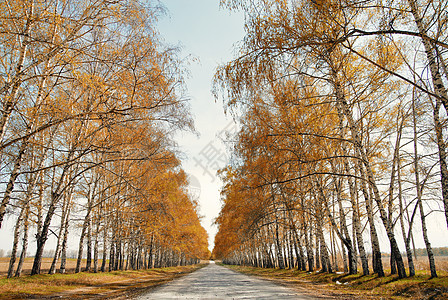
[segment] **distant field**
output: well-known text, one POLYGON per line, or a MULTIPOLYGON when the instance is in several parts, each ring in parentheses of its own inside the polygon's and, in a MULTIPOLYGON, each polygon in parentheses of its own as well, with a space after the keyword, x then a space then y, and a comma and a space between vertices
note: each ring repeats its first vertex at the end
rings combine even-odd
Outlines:
MULTIPOLYGON (((8 270, 10 258, 6 257, 2 257, 4 258, 0 258, 0 276, 6 276, 8 270)), ((22 274, 25 275, 30 274, 32 267, 34 258, 30 257, 31 258, 26 258, 24 263, 23 268, 22 274)), ((41 273, 48 273, 50 267, 53 259, 51 258, 43 258, 41 269, 41 273)), ((67 273, 74 273, 76 265, 76 259, 67 259, 66 265, 66 269, 67 273)), ((81 265, 84 269, 85 263, 85 259, 84 258, 81 265)), ((56 271, 58 270, 60 265, 60 260, 56 267, 56 271)), ((99 267, 101 266, 102 261, 100 260, 98 261, 99 267)), ((18 259, 16 260, 15 268, 17 267, 18 259)), ((92 265, 93 267, 93 262, 92 265)))
MULTIPOLYGON (((429 271, 429 262, 427 256, 417 256, 417 261, 413 255, 415 269, 423 271, 429 271)), ((438 271, 448 272, 448 256, 435 256, 436 267, 438 271)), ((384 270, 390 270, 390 256, 382 256, 383 266, 384 270)), ((402 256, 406 269, 407 271, 408 269, 407 256, 402 256)), ((343 269, 341 257, 338 257, 339 270, 343 269)), ((358 271, 362 271, 361 261, 358 259, 358 271)), ((369 266, 372 270, 372 259, 370 256, 368 260, 369 262, 369 266)))
MULTIPOLYGON (((414 263, 416 270, 429 270, 429 262, 427 256, 418 256, 416 261, 414 256, 414 263)), ((448 256, 435 256, 436 267, 438 271, 439 270, 443 271, 448 272, 448 256)), ((390 258, 388 257, 383 257, 383 263, 384 269, 390 269, 390 258)), ((403 255, 403 259, 405 264, 406 269, 408 269, 407 257, 403 255)), ((371 262, 370 260, 369 263, 371 262)))

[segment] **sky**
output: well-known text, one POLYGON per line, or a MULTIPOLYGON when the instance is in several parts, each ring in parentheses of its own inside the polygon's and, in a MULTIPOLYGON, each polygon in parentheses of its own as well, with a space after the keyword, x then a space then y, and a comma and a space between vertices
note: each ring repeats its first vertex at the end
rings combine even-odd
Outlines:
POLYGON ((175 137, 183 154, 182 167, 190 176, 190 182, 192 193, 199 197, 200 213, 203 217, 202 224, 209 234, 209 249, 213 249, 214 236, 217 230, 216 226, 212 225, 213 221, 218 215, 221 207, 220 196, 221 181, 216 175, 217 170, 225 166, 228 156, 225 146, 221 139, 224 130, 231 131, 236 127, 230 115, 225 116, 222 100, 216 101, 211 93, 213 76, 217 67, 233 58, 234 47, 237 42, 241 41, 244 35, 244 18, 241 13, 231 12, 219 6, 219 0, 164 0, 160 2, 167 8, 167 16, 161 18, 158 24, 158 29, 167 44, 181 47, 180 58, 192 56, 196 62, 192 62, 188 67, 190 75, 186 82, 187 94, 189 98, 196 129, 200 136, 184 133, 175 137))

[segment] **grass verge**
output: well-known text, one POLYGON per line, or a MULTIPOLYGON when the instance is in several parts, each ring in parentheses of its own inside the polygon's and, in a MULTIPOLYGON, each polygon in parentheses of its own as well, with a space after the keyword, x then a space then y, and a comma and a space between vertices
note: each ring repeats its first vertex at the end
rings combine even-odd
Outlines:
POLYGON ((273 280, 284 285, 291 287, 311 296, 322 298, 345 299, 378 299, 376 298, 397 300, 406 299, 430 299, 437 300, 448 299, 448 272, 439 272, 439 277, 431 279, 427 272, 423 271, 418 271, 414 277, 410 277, 400 280, 397 275, 379 278, 375 275, 370 275, 364 276, 360 274, 354 275, 332 273, 334 274, 312 272, 312 273, 294 270, 267 269, 242 266, 224 265, 231 269, 245 274, 258 276, 266 279, 273 280))
POLYGON ((0 279, 0 299, 31 299, 36 298, 40 299, 59 298, 81 299, 96 298, 94 299, 109 298, 125 298, 130 295, 134 295, 153 287, 160 285, 173 279, 192 272, 206 265, 204 264, 197 264, 199 265, 162 268, 158 268, 145 270, 125 271, 117 271, 101 273, 88 273, 84 272, 75 274, 59 274, 49 275, 45 274, 8 279, 4 278, 0 279))

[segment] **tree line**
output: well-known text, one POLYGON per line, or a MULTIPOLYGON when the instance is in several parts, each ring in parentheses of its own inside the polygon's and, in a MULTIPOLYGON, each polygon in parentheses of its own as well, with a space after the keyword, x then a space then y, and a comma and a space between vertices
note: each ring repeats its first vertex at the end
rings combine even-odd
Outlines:
POLYGON ((0 228, 7 218, 15 221, 8 277, 20 276, 29 241, 37 245, 31 274, 41 273, 42 255, 50 235, 57 240, 49 273, 66 272, 66 258, 70 232, 80 231, 76 272, 82 271, 82 257, 88 257, 84 270, 98 271, 158 267, 194 263, 208 254, 206 232, 200 224, 198 205, 188 192, 188 177, 182 169, 173 135, 180 130, 194 130, 187 99, 183 96, 185 70, 176 49, 165 45, 156 28, 156 23, 163 10, 156 1, 118 0, 66 0, 62 1, 9 0, 0 2, 0 88, 1 106, 0 129, 0 228))
POLYGON ((222 189, 222 209, 216 222, 219 227, 213 255, 233 264, 247 264, 264 267, 295 268, 312 271, 334 272, 341 260, 344 270, 352 274, 358 273, 358 263, 363 274, 374 273, 385 276, 381 252, 390 252, 391 272, 401 278, 415 275, 413 252, 416 237, 424 241, 432 278, 437 276, 436 264, 428 233, 428 218, 436 215, 448 225, 448 172, 446 158, 446 138, 448 99, 447 89, 448 75, 446 64, 448 31, 447 2, 439 0, 294 0, 222 0, 221 4, 232 10, 242 10, 245 15, 245 38, 237 48, 237 58, 219 67, 214 78, 214 90, 242 127, 233 138, 231 163, 220 172, 225 185, 222 189), (380 245, 379 232, 385 233, 389 245, 380 245))

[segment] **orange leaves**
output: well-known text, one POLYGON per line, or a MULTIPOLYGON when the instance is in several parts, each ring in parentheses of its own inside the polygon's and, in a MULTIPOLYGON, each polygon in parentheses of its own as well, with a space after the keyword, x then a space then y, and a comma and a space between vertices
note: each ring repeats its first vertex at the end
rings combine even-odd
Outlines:
MULTIPOLYGON (((158 242, 162 243, 168 248, 180 251, 190 257, 194 257, 207 258, 208 249, 207 233, 200 223, 196 208, 195 203, 191 201, 186 191, 187 182, 185 173, 182 171, 174 171, 171 166, 164 171, 158 169, 156 176, 149 178, 144 184, 139 186, 139 199, 132 208, 132 214, 141 219, 142 224, 144 231, 155 237, 158 242)), ((145 177, 149 175, 151 173, 146 173, 145 177)))

